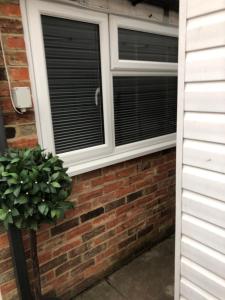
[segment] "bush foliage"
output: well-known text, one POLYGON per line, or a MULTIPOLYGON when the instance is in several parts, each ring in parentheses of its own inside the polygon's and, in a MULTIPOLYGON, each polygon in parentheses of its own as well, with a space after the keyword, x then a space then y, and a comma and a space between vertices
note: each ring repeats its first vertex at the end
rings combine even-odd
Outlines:
POLYGON ((46 154, 39 146, 33 149, 8 149, 6 153, 0 157, 0 219, 7 229, 9 224, 13 224, 18 228, 24 228, 36 230, 41 223, 51 223, 64 216, 65 211, 73 207, 71 202, 65 201, 71 193, 71 178, 66 174, 67 169, 63 168, 63 163, 58 157, 51 154, 46 154))

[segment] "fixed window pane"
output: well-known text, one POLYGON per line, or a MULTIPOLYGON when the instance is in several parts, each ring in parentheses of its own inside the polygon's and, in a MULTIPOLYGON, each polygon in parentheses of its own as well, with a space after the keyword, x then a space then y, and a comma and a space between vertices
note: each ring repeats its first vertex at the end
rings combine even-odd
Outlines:
POLYGON ((167 62, 176 63, 178 60, 178 39, 175 37, 145 32, 137 31, 120 28, 118 29, 119 49, 119 59, 128 60, 146 61, 167 62))
POLYGON ((100 49, 99 26, 100 25, 46 16, 42 16, 42 22, 44 42, 47 70, 52 118, 56 153, 62 153, 75 150, 82 149, 104 144, 104 129, 102 100, 101 89, 101 70, 100 49))
POLYGON ((143 77, 139 76, 131 77, 118 77, 113 77, 114 101, 115 131, 115 138, 116 146, 124 145, 130 143, 148 139, 173 133, 176 131, 176 118, 177 96, 177 78, 175 77, 153 76, 143 77))

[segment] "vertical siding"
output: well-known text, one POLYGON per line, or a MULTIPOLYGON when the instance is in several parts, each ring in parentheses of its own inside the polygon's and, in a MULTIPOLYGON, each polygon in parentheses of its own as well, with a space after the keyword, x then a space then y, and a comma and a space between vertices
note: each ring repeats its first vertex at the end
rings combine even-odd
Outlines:
POLYGON ((206 300, 225 299, 225 0, 181 0, 181 5, 180 32, 184 33, 180 38, 180 57, 178 114, 182 114, 182 119, 178 115, 178 153, 180 157, 177 163, 178 176, 177 187, 177 242, 176 249, 177 253, 176 262, 178 266, 176 270, 176 288, 175 299, 196 300, 206 300))

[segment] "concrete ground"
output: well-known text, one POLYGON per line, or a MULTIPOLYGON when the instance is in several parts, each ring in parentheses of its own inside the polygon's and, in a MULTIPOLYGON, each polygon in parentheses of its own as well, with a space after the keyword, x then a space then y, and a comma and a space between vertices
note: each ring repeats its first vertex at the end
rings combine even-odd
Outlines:
POLYGON ((174 237, 171 237, 141 255, 128 264, 106 278, 97 285, 84 292, 75 298, 77 300, 143 300, 172 300, 173 298, 174 263, 174 237))

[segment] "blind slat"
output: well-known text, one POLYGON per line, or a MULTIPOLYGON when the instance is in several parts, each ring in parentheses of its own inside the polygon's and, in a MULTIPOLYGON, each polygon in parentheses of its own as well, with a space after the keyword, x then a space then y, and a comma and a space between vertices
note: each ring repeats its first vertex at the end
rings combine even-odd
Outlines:
POLYGON ((104 131, 103 112, 101 94, 99 96, 98 106, 95 103, 95 92, 98 87, 101 87, 101 80, 99 36, 99 29, 98 25, 59 18, 46 16, 42 16, 42 22, 49 88, 54 137, 56 153, 61 153, 104 144, 104 131))
POLYGON ((114 99, 115 131, 116 144, 117 146, 139 141, 176 132, 176 116, 177 94, 177 81, 176 77, 157 76, 149 77, 135 77, 113 77, 114 99))

